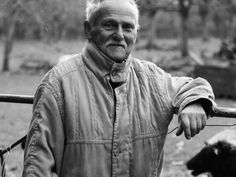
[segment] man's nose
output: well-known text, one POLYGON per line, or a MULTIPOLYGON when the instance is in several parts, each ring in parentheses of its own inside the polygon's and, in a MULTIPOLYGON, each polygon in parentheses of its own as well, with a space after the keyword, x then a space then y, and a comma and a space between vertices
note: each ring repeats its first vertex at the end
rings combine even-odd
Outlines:
POLYGON ((119 40, 119 41, 124 39, 124 35, 122 26, 118 26, 116 31, 115 32, 113 36, 115 40, 119 40))

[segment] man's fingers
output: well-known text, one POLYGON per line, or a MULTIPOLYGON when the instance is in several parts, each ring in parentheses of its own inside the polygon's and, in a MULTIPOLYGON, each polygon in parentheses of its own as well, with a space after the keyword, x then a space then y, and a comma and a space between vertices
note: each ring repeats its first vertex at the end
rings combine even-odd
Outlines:
POLYGON ((206 115, 202 115, 200 119, 200 116, 197 120, 196 118, 197 124, 197 130, 200 132, 203 128, 204 130, 205 124, 206 126, 206 122, 207 116, 206 115))
POLYGON ((189 123, 189 127, 191 134, 188 136, 193 137, 201 130, 198 131, 198 125, 199 127, 197 119, 199 118, 195 118, 195 115, 192 115, 194 116, 188 119, 190 119, 189 123))
POLYGON ((190 139, 191 137, 192 131, 190 126, 190 122, 187 116, 186 118, 185 115, 182 119, 182 124, 184 131, 184 132, 186 139, 190 139))
POLYGON ((178 137, 184 130, 184 132, 186 139, 190 139, 191 138, 191 134, 190 123, 188 116, 184 114, 182 114, 181 116, 180 114, 179 121, 178 130, 176 134, 178 137))
POLYGON ((206 122, 206 116, 202 115, 188 115, 182 114, 181 116, 180 114, 179 121, 180 119, 178 129, 176 135, 179 136, 184 131, 185 136, 188 140, 189 139, 197 134, 203 129, 204 129, 206 122))
POLYGON ((203 123, 203 119, 201 118, 197 118, 196 121, 196 134, 198 134, 204 127, 202 123, 203 123))
POLYGON ((180 123, 178 124, 178 128, 176 134, 178 136, 179 136, 183 133, 183 129, 180 123))
POLYGON ((179 125, 180 123, 178 130, 176 134, 179 135, 184 131, 184 132, 186 139, 189 139, 199 133, 205 127, 207 118, 207 115, 206 115, 204 110, 201 105, 197 104, 190 104, 183 109, 179 116, 179 125))

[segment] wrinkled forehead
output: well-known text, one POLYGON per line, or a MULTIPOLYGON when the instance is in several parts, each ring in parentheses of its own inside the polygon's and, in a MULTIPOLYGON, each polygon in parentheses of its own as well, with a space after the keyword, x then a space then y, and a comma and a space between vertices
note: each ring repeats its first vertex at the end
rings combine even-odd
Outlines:
POLYGON ((138 24, 138 11, 136 7, 128 0, 105 0, 101 2, 98 8, 93 14, 90 19, 91 23, 92 21, 96 23, 96 21, 104 17, 106 17, 110 15, 124 17, 124 16, 128 17, 132 19, 138 24))

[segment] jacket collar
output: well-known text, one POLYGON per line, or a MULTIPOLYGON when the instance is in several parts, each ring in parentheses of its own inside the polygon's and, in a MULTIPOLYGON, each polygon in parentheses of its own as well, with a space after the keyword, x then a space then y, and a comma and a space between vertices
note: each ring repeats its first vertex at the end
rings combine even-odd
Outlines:
POLYGON ((84 48, 83 49, 82 54, 85 65, 98 77, 108 77, 110 78, 112 82, 125 82, 128 76, 129 69, 130 65, 130 58, 132 57, 128 57, 127 60, 121 63, 117 63, 115 62, 111 59, 103 54, 96 46, 96 45, 91 42, 87 41, 84 48))

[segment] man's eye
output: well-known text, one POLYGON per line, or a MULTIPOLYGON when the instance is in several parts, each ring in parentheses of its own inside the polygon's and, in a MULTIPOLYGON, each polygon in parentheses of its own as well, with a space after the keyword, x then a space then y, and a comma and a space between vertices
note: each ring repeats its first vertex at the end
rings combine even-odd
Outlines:
POLYGON ((106 29, 113 29, 114 27, 115 26, 111 23, 106 23, 103 25, 105 28, 106 29))
POLYGON ((127 31, 132 31, 134 28, 132 25, 128 24, 126 25, 125 26, 124 24, 123 29, 127 31))

